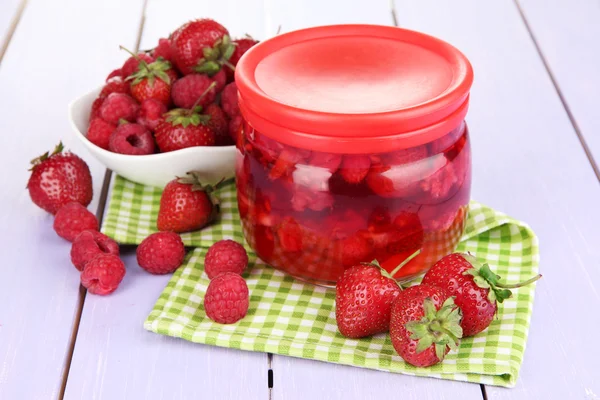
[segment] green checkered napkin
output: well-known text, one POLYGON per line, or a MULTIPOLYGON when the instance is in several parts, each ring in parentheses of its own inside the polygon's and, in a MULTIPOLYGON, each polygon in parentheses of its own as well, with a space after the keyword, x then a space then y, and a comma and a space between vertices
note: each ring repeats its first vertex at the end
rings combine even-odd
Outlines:
MULTIPOLYGON (((218 194, 222 201, 223 214, 219 223, 200 232, 182 235, 187 245, 198 246, 188 257, 185 265, 177 270, 158 300, 143 326, 150 331, 199 343, 254 351, 267 352, 412 375, 425 376, 510 387, 515 385, 525 349, 533 303, 535 285, 515 290, 513 297, 502 304, 497 318, 485 332, 463 340, 458 351, 449 353, 443 363, 427 368, 416 368, 405 363, 395 352, 386 334, 358 340, 347 339, 338 333, 335 319, 334 290, 303 283, 267 266, 250 253, 250 265, 245 276, 251 295, 248 315, 236 324, 222 325, 214 323, 206 317, 202 301, 209 281, 203 270, 203 261, 207 246, 224 237, 242 241, 242 231, 235 207, 235 192, 232 184, 218 194)), ((469 251, 490 263, 495 270, 509 282, 522 281, 538 273, 538 239, 527 225, 472 201, 466 230, 457 251, 469 251)), ((161 190, 138 185, 116 177, 103 232, 123 243, 138 243, 154 229, 161 190)))

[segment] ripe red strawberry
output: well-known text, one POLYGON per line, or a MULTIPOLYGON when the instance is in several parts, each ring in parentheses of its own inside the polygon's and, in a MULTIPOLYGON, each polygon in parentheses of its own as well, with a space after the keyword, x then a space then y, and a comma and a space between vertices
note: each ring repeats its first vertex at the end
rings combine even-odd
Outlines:
POLYGON ((112 71, 111 72, 107 77, 105 80, 107 82, 113 78, 116 77, 121 77, 122 79, 122 70, 123 69, 119 68, 112 71))
POLYGON ((123 65, 121 69, 121 76, 125 79, 129 77, 129 76, 137 71, 139 67, 140 61, 141 59, 147 63, 151 63, 155 60, 148 54, 143 52, 137 53, 137 58, 132 56, 127 59, 123 65))
POLYGON ((155 274, 167 274, 176 270, 183 262, 185 255, 185 249, 184 244, 179 235, 173 232, 166 231, 154 233, 145 238, 139 245, 136 250, 136 256, 138 265, 148 272, 155 274))
POLYGON ((248 256, 244 247, 240 244, 232 240, 220 240, 212 245, 207 251, 204 262, 205 271, 210 280, 223 273, 229 272, 239 274, 241 275, 248 265, 248 256))
POLYGON ((97 146, 106 150, 109 146, 110 137, 116 128, 116 126, 110 123, 103 120, 102 118, 97 117, 92 119, 89 126, 87 131, 86 136, 89 141, 93 143, 97 146))
POLYGON ((249 293, 247 285, 243 278, 238 274, 231 272, 226 272, 214 278, 209 284, 204 300, 204 306, 207 316, 212 320, 218 323, 225 324, 231 324, 236 322, 243 318, 246 314, 249 306, 249 293))
POLYGON ((116 256, 112 254, 101 254, 87 262, 81 275, 81 284, 87 289, 89 293, 101 295, 106 295, 115 291, 122 280, 126 272, 123 262, 116 256))
POLYGON ((487 264, 483 264, 469 254, 454 253, 446 256, 440 260, 425 274, 422 283, 442 288, 455 298, 455 303, 461 308, 463 315, 461 326, 465 337, 472 336, 486 329, 492 321, 497 311, 497 302, 501 303, 512 295, 510 288, 517 288, 537 281, 541 276, 540 274, 524 282, 516 284, 506 284, 500 282, 500 277, 493 273, 487 264))
POLYGON ((209 116, 201 114, 201 107, 196 107, 193 109, 174 109, 165 114, 165 120, 158 125, 155 132, 155 136, 157 144, 161 152, 168 152, 196 146, 211 146, 215 144, 215 134, 208 126, 209 116))
POLYGON ((232 138, 229 134, 227 117, 221 108, 217 104, 212 103, 207 106, 204 111, 203 114, 210 117, 207 122, 207 127, 211 129, 215 136, 215 145, 219 146, 230 145, 234 144, 232 138))
MULTIPOLYGON (((237 39, 233 41, 235 45, 235 50, 229 60, 230 64, 235 67, 242 55, 246 53, 250 48, 259 42, 248 36, 241 39, 237 39)), ((234 70, 230 68, 225 68, 227 75, 228 81, 234 81, 234 70)))
POLYGON ((99 116, 106 121, 112 124, 117 125, 121 119, 131 122, 135 121, 139 109, 139 105, 133 98, 126 94, 120 93, 112 93, 106 97, 99 110, 99 116))
POLYGON ((131 95, 140 103, 148 99, 154 99, 159 101, 168 106, 171 102, 171 87, 178 77, 176 72, 168 61, 162 60, 158 60, 148 64, 142 60, 138 71, 129 76, 127 80, 131 81, 131 95))
POLYGON ((54 220, 53 227, 56 233, 61 237, 71 242, 82 232, 86 230, 98 230, 98 221, 95 215, 88 210, 78 202, 71 202, 60 208, 57 212, 54 220))
POLYGON ((91 176, 90 171, 86 163, 76 155, 70 152, 62 153, 64 147, 61 142, 50 155, 48 152, 32 161, 31 175, 27 185, 31 199, 36 205, 54 215, 62 207, 68 203, 75 201, 87 207, 91 201, 93 193, 91 176))
POLYGON ((120 77, 114 77, 108 80, 102 89, 98 97, 103 98, 107 96, 112 93, 117 93, 130 94, 130 87, 129 83, 125 81, 120 77))
POLYGON ((198 175, 192 172, 183 178, 178 178, 173 180, 166 185, 161 196, 160 205, 157 222, 157 228, 161 231, 171 231, 179 233, 197 230, 202 228, 212 221, 218 212, 217 201, 211 195, 213 191, 222 187, 233 181, 227 180, 219 182, 215 186, 205 185, 200 182, 198 175))
POLYGON ((136 120, 137 123, 146 127, 150 131, 154 132, 162 120, 162 116, 167 112, 167 108, 164 103, 154 99, 149 99, 143 101, 140 106, 136 120))
POLYGON ((211 78, 204 74, 189 74, 175 81, 172 88, 171 95, 174 103, 177 107, 189 109, 196 105, 204 107, 213 102, 217 94, 217 88, 218 84, 211 78))
POLYGON ((360 338, 388 331, 392 304, 401 292, 399 285, 391 278, 382 274, 382 270, 374 264, 358 264, 344 271, 343 275, 338 280, 336 286, 336 319, 338 328, 341 334, 350 338, 360 338))
POLYGON ((462 336, 462 331, 460 324, 462 314, 460 309, 446 291, 440 288, 428 285, 421 284, 402 291, 392 305, 390 327, 390 335, 392 343, 397 353, 409 364, 419 367, 427 367, 441 362, 450 349, 456 349, 462 336))
POLYGON ((227 64, 232 55, 235 50, 235 46, 231 42, 227 29, 215 21, 210 19, 198 19, 185 24, 175 31, 170 37, 173 59, 176 65, 181 72, 186 75, 194 72, 201 73, 205 73, 211 76, 215 74, 220 70, 222 66, 227 64))
POLYGON ((112 134, 109 141, 109 150, 116 153, 132 155, 146 155, 154 153, 155 147, 154 139, 150 131, 145 127, 141 125, 133 123, 124 123, 119 125, 112 134))
POLYGON ((342 160, 340 167, 339 172, 344 180, 348 183, 353 184, 357 184, 361 182, 367 175, 371 164, 371 161, 369 157, 365 155, 345 155, 342 160))
POLYGON ((221 93, 221 106, 226 114, 231 118, 233 118, 240 115, 240 111, 238 101, 238 92, 237 87, 235 81, 225 86, 221 93))
POLYGON ((170 39, 165 38, 161 38, 156 46, 152 52, 152 58, 157 59, 162 58, 170 62, 173 62, 173 56, 170 39))
POLYGON ((100 116, 100 109, 102 105, 104 102, 105 98, 101 97, 97 97, 92 104, 90 112, 90 116, 89 119, 90 121, 100 116))
POLYGON ((87 230, 80 233, 73 242, 70 254, 72 263, 79 271, 83 271, 86 264, 95 257, 102 254, 112 254, 118 257, 119 255, 119 246, 113 239, 99 232, 91 230, 87 230))

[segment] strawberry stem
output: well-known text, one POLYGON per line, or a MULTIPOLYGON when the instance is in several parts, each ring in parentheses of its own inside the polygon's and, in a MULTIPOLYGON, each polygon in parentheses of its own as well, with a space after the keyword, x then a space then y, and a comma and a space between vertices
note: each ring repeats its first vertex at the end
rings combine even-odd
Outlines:
POLYGON ((205 90, 199 97, 190 109, 191 113, 192 112, 195 110, 199 103, 208 93, 210 91, 215 87, 216 87, 216 82, 213 81, 205 90))
POLYGON ((120 45, 119 47, 120 49, 125 51, 128 53, 138 61, 140 65, 142 65, 146 70, 149 74, 151 72, 147 63, 136 54, 135 54, 128 49, 120 45))
POLYGON ((390 274, 392 277, 396 276, 394 275, 399 272, 402 267, 403 267, 416 257, 421 253, 421 250, 419 249, 416 251, 408 257, 393 270, 390 274))
POLYGON ((539 274, 525 281, 519 283, 513 284, 507 284, 498 282, 496 285, 498 287, 508 289, 514 289, 519 288, 523 286, 526 286, 542 278, 542 274, 539 274))

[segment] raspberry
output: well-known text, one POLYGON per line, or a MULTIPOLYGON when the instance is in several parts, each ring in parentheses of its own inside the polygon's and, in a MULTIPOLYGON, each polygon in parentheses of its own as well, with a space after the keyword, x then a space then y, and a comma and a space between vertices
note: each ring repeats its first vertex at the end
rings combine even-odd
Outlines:
POLYGON ((113 78, 116 77, 122 77, 122 72, 121 68, 120 68, 113 70, 107 77, 105 81, 107 82, 113 78))
POLYGON ((101 91, 99 95, 100 98, 106 97, 112 93, 117 93, 130 94, 130 83, 126 82, 120 77, 114 77, 107 81, 107 82, 101 91))
POLYGON ((110 93, 104 101, 99 110, 99 116, 106 121, 115 125, 119 123, 119 120, 123 119, 131 122, 135 121, 139 107, 138 103, 133 98, 126 94, 120 93, 110 93))
POLYGON ((215 145, 228 145, 233 144, 233 141, 229 134, 229 130, 227 118, 225 114, 219 106, 213 103, 208 105, 204 111, 203 114, 211 116, 206 125, 212 130, 215 136, 215 145))
MULTIPOLYGON (((122 73, 122 77, 125 79, 135 72, 136 72, 139 66, 139 61, 132 56, 126 60, 121 69, 122 73)), ((155 60, 151 56, 145 53, 138 53, 138 58, 149 63, 153 62, 155 60)))
MULTIPOLYGON (((189 74, 175 81, 172 86, 171 93, 173 103, 178 107, 188 109, 192 107, 203 93, 206 91, 213 82, 213 79, 204 74, 189 74)), ((199 101, 198 105, 202 106, 206 106, 214 101, 217 93, 216 87, 212 89, 199 101)))
MULTIPOLYGON (((235 50, 229 61, 230 65, 236 66, 241 56, 253 46, 259 42, 250 37, 245 38, 239 39, 234 40, 235 45, 235 50)), ((224 68, 226 71, 229 82, 234 80, 234 71, 229 68, 224 68)))
POLYGON ((221 106, 227 115, 231 118, 240 115, 239 104, 238 106, 237 88, 236 84, 237 83, 233 82, 225 86, 221 94, 221 106))
POLYGON ((80 233, 74 240, 72 245, 70 254, 72 263, 78 270, 82 271, 87 263, 98 255, 105 254, 111 254, 119 257, 119 246, 113 239, 99 232, 92 230, 87 230, 80 233))
POLYGON ((148 129, 142 125, 126 123, 119 126, 113 133, 110 138, 109 145, 109 150, 116 153, 134 155, 146 155, 154 153, 155 147, 154 138, 148 129))
POLYGON ((162 115, 167 112, 167 107, 161 102, 155 99, 147 99, 142 102, 140 108, 138 112, 137 123, 144 126, 151 131, 155 131, 157 126, 162 120, 162 115))
POLYGON ((90 116, 90 121, 100 115, 100 109, 101 107, 104 102, 105 98, 99 97, 95 99, 91 107, 90 116))
POLYGON ((123 278, 126 272, 125 267, 123 263, 118 256, 111 254, 101 254, 89 261, 85 266, 80 278, 83 286, 92 294, 105 295, 112 293, 116 290, 123 278))
POLYGON ((173 56, 172 53, 171 44, 170 40, 165 38, 161 38, 152 53, 152 55, 156 60, 160 57, 168 61, 172 61, 173 56))
POLYGON ((213 279, 208 286, 204 300, 204 305, 207 316, 212 320, 218 323, 225 324, 229 324, 237 322, 245 316, 247 312, 249 304, 249 292, 245 281, 241 276, 232 272, 226 272, 213 279))
POLYGON ((215 243, 209 248, 205 257, 205 271, 209 278, 212 279, 221 274, 226 272, 230 272, 240 274, 244 271, 248 263, 248 257, 246 251, 242 245, 232 240, 222 240, 215 243))
POLYGON ((348 183, 353 184, 357 184, 361 182, 368 174, 371 163, 370 157, 363 155, 347 155, 343 157, 339 172, 344 180, 348 183))
POLYGON ((138 264, 149 273, 156 274, 166 274, 175 271, 183 262, 185 255, 185 250, 184 245, 179 235, 170 231, 153 233, 143 240, 137 248, 136 253, 138 264))
POLYGON ((89 141, 100 147, 104 149, 108 149, 109 145, 109 140, 111 135, 116 128, 116 126, 105 121, 101 118, 97 117, 91 120, 86 136, 89 141))
POLYGON ((227 83, 227 76, 223 68, 218 72, 212 76, 213 81, 217 84, 215 88, 217 92, 221 92, 223 90, 227 83))
POLYGON ((82 232, 86 230, 98 230, 98 221, 95 215, 93 214, 78 202, 70 202, 59 209, 55 217, 53 227, 57 234, 61 237, 71 242, 82 232))
POLYGON ((237 142, 242 136, 240 133, 241 128, 243 123, 243 119, 240 114, 232 118, 229 122, 228 131, 228 133, 230 137, 233 141, 237 142))

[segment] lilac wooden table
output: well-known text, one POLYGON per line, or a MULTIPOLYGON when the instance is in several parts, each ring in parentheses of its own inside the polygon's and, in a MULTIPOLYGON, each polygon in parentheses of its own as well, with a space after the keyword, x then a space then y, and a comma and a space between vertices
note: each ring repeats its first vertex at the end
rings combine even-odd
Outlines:
POLYGON ((172 1, 148 0, 0 0, 0 129, 4 150, 0 159, 3 189, 0 198, 1 240, 4 260, 0 277, 0 399, 138 399, 230 398, 235 399, 379 398, 520 399, 600 399, 600 347, 594 344, 600 327, 600 246, 600 190, 598 169, 593 158, 600 159, 600 3, 596 0, 415 1, 307 0, 182 0, 172 1), (142 323, 169 277, 150 276, 139 269, 133 253, 124 252, 128 273, 121 290, 106 298, 85 295, 69 262, 69 245, 53 234, 51 217, 32 205, 24 188, 29 160, 62 138, 69 148, 86 158, 93 172, 95 196, 91 207, 101 214, 104 208, 105 171, 72 137, 66 115, 67 103, 96 85, 126 57, 118 51, 118 44, 148 49, 177 25, 196 17, 212 17, 226 25, 234 36, 248 33, 261 40, 274 35, 280 25, 284 32, 304 27, 336 23, 397 24, 441 37, 463 50, 474 65, 476 76, 468 120, 472 133, 474 160, 473 198, 529 222, 540 236, 543 280, 538 286, 527 353, 516 389, 507 389, 398 375, 305 360, 203 346, 144 332, 142 323), (273 370, 272 388, 268 383, 268 370, 273 370))

